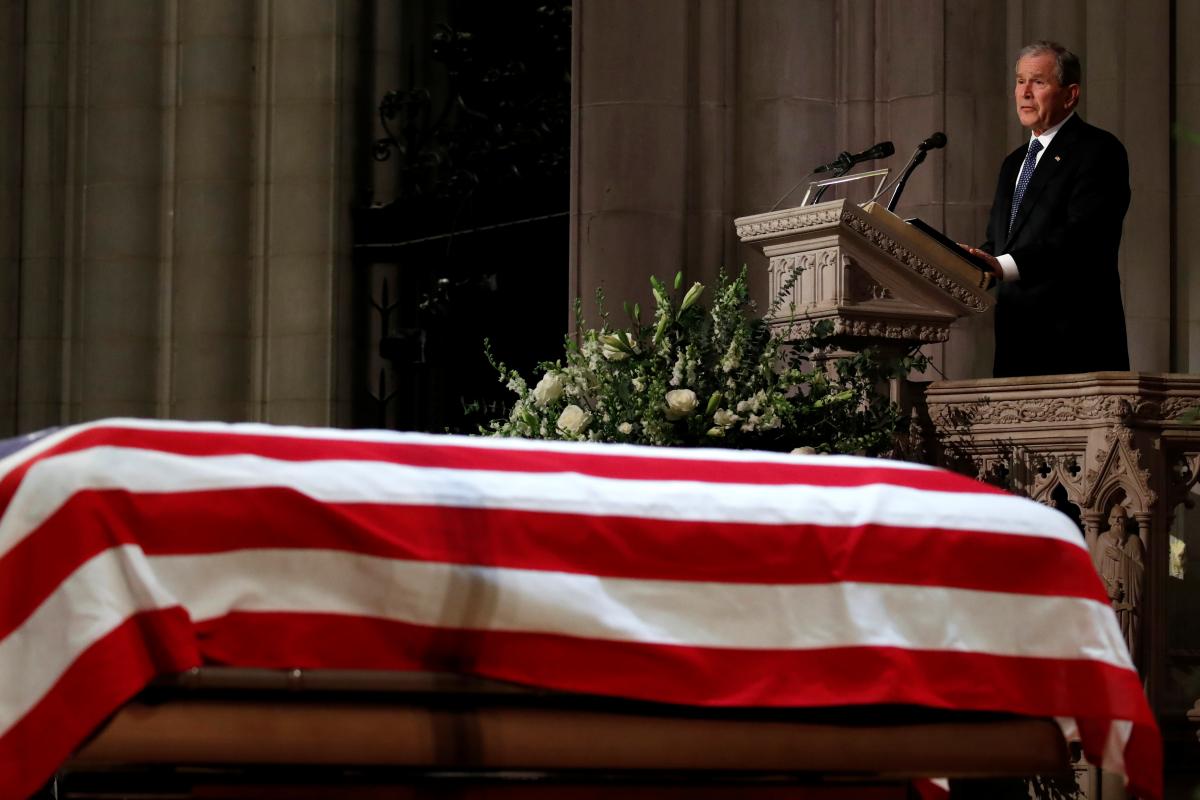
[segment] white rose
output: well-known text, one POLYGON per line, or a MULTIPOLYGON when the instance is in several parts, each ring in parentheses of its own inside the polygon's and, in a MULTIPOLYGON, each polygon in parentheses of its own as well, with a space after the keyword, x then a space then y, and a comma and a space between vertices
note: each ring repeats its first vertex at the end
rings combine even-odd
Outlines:
POLYGON ((564 389, 564 384, 561 376, 554 372, 547 372, 531 392, 534 400, 540 406, 544 406, 557 400, 562 396, 564 389))
POLYGON ((714 423, 718 426, 726 429, 742 419, 738 415, 723 408, 719 408, 714 414, 714 423))
POLYGON ((667 392, 665 396, 667 405, 666 418, 673 421, 681 419, 689 415, 696 409, 698 402, 696 394, 691 389, 675 389, 667 392))
POLYGON ((557 427, 562 431, 573 434, 579 434, 587 427, 591 420, 590 415, 577 405, 571 404, 566 407, 560 415, 557 421, 557 427))
POLYGON ((623 422, 618 425, 618 430, 621 434, 628 435, 632 433, 633 429, 633 425, 629 422, 623 422))
POLYGON ((791 452, 791 454, 798 455, 813 455, 818 454, 814 447, 809 446, 795 447, 791 452))

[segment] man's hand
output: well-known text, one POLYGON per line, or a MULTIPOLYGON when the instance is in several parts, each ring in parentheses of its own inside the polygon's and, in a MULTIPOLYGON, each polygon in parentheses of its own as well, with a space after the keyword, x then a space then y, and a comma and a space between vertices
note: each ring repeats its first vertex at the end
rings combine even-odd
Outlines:
POLYGON ((1004 279, 1003 269, 997 259, 991 254, 974 247, 967 246, 960 243, 960 246, 964 248, 969 253, 982 259, 988 264, 993 275, 998 282, 1004 279))

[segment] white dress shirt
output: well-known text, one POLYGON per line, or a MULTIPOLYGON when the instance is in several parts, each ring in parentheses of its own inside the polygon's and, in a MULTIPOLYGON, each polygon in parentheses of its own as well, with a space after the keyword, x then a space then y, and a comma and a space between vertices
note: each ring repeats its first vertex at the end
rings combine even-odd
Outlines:
MULTIPOLYGON (((1037 166, 1046 152, 1052 140, 1062 126, 1068 120, 1076 114, 1073 110, 1061 121, 1045 131, 1040 135, 1030 135, 1030 145, 1035 138, 1041 142, 1042 149, 1035 154, 1035 172, 1037 166)), ((1014 281, 1020 279, 1020 273, 1014 258, 1008 254, 1003 254, 996 257, 1002 269, 1004 281, 1014 281)), ((1020 171, 1018 170, 1017 181, 1014 182, 1014 195, 1016 183, 1020 178, 1020 171)))

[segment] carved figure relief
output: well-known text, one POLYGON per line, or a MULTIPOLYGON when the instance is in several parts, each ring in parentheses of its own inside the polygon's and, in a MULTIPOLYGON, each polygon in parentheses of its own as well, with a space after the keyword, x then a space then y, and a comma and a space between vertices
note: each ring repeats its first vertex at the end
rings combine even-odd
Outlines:
POLYGON ((1140 537, 1135 533, 1130 532, 1128 514, 1122 505, 1116 504, 1111 511, 1108 520, 1108 527, 1098 536, 1094 557, 1096 567, 1104 583, 1109 600, 1116 614, 1129 651, 1135 662, 1139 662, 1138 645, 1146 560, 1145 549, 1140 537))

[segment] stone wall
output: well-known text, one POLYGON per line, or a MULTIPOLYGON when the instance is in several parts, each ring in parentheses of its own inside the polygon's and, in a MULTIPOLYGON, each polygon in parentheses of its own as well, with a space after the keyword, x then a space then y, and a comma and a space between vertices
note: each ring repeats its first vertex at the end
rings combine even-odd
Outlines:
POLYGON ((0 275, 0 434, 112 414, 330 424, 348 418, 345 365, 335 356, 348 335, 349 203, 354 184, 354 149, 369 147, 369 106, 358 101, 364 3, 332 0, 42 0, 0 4, 5 68, 0 83, 0 275))

